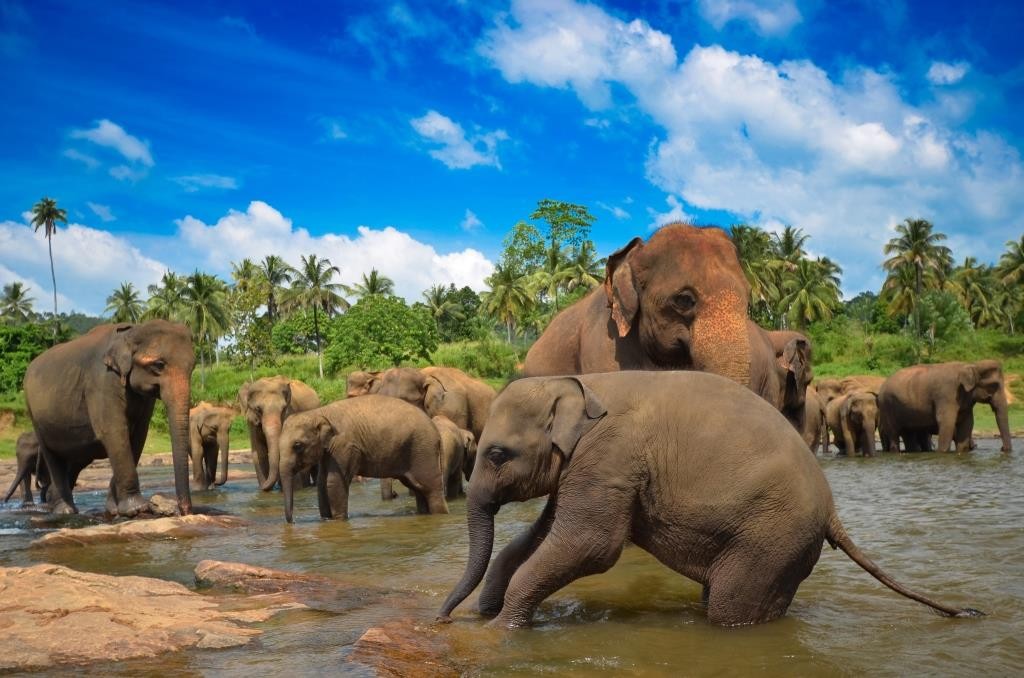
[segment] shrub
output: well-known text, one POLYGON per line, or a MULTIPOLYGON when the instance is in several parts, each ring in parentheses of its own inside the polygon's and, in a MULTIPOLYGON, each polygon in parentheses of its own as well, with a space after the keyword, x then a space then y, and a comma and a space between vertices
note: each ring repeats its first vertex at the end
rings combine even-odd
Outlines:
POLYGON ((401 298, 389 295, 370 295, 363 298, 345 313, 331 321, 328 333, 329 344, 325 352, 326 365, 333 373, 344 367, 356 367, 362 369, 381 369, 418 359, 426 360, 438 344, 438 334, 435 323, 426 308, 421 305, 410 309, 401 298))
POLYGON ((478 342, 462 342, 442 345, 430 356, 434 365, 456 367, 474 376, 488 378, 508 378, 514 375, 520 360, 519 353, 511 346, 497 340, 492 336, 478 342))

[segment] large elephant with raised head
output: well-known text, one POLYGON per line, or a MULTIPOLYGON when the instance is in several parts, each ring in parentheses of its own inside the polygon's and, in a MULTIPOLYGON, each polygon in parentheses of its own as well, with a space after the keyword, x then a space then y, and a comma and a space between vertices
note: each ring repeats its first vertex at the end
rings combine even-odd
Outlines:
POLYGON ((325 406, 294 415, 285 422, 281 436, 281 478, 287 523, 292 521, 295 474, 307 473, 317 466, 318 503, 321 517, 347 519, 349 487, 355 476, 397 478, 415 494, 418 513, 448 513, 440 460, 440 436, 433 422, 421 409, 395 398, 371 394, 361 397, 336 401, 325 406))
POLYGON ((21 484, 22 490, 22 505, 34 505, 32 481, 35 475, 37 486, 40 490, 40 503, 46 503, 50 482, 48 470, 40 458, 38 439, 33 431, 25 431, 18 437, 15 447, 17 467, 15 476, 1 503, 7 503, 21 484))
POLYGON ((937 603, 896 583, 855 546, 839 520, 827 479, 799 435, 775 409, 742 386, 715 375, 687 372, 621 372, 567 377, 521 379, 510 384, 498 395, 482 438, 468 493, 469 558, 464 575, 444 602, 438 617, 442 620, 488 575, 479 599, 480 612, 502 627, 528 625, 539 602, 577 578, 606 571, 615 563, 629 540, 675 571, 703 585, 709 621, 726 626, 767 622, 784 614, 802 581, 811 573, 826 540, 891 589, 953 617, 978 613, 937 603), (550 495, 538 520, 500 552, 488 569, 494 537, 494 517, 503 504, 550 495))
POLYGON ((190 455, 193 467, 193 481, 197 488, 205 490, 226 484, 228 470, 230 438, 230 428, 236 414, 232 408, 218 407, 203 401, 190 410, 190 455))
POLYGON ((106 504, 108 513, 132 517, 149 506, 141 494, 136 467, 143 449, 156 400, 164 402, 171 437, 177 507, 182 514, 192 513, 188 473, 190 381, 195 359, 191 334, 186 326, 157 319, 139 325, 123 324, 100 325, 82 336, 47 350, 30 363, 24 382, 26 402, 40 446, 40 450, 52 477, 52 509, 58 513, 77 512, 72 496, 72 476, 97 458, 109 458, 113 473, 106 504))
POLYGON ((809 381, 810 347, 795 337, 789 360, 779 360, 784 351, 777 351, 771 334, 748 318, 749 287, 729 236, 720 228, 700 228, 683 224, 671 224, 660 229, 645 243, 637 237, 607 259, 605 284, 557 315, 527 354, 523 374, 533 376, 597 373, 621 370, 694 370, 723 375, 751 389, 785 414, 799 431, 803 427, 805 388, 809 381))
POLYGON ((242 414, 246 417, 257 478, 262 491, 272 491, 280 478, 280 457, 279 440, 283 424, 293 414, 316 408, 320 405, 319 397, 312 388, 300 381, 281 376, 263 378, 242 386, 239 392, 239 400, 242 414))
POLYGON ((1002 441, 1002 451, 1011 452, 1012 448, 1008 417, 1008 402, 1001 363, 994 360, 983 360, 973 363, 953 362, 930 365, 918 365, 902 369, 890 376, 880 388, 878 396, 881 434, 890 451, 898 452, 901 437, 909 451, 915 439, 917 447, 932 434, 938 434, 937 451, 948 451, 951 442, 955 443, 955 451, 969 452, 973 428, 973 408, 976 403, 986 403, 993 409, 1002 441))

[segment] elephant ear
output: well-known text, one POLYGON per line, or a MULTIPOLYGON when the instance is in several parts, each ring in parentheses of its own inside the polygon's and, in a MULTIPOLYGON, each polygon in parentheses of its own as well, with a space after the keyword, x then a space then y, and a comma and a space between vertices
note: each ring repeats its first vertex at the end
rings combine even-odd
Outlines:
POLYGON ((639 294, 634 280, 632 267, 629 262, 629 255, 635 248, 642 248, 642 239, 636 236, 626 246, 615 252, 608 257, 604 287, 613 320, 616 324, 620 338, 626 336, 630 330, 639 307, 639 294))
POLYGON ((447 390, 443 382, 435 377, 431 376, 426 378, 424 382, 424 390, 423 409, 430 414, 439 413, 447 390))
POLYGON ((128 377, 133 365, 133 359, 134 347, 131 341, 131 330, 134 325, 125 324, 116 326, 113 334, 110 339, 104 358, 104 363, 108 369, 118 375, 122 386, 126 386, 128 377))
POLYGON ((287 381, 283 384, 282 391, 282 395, 284 399, 286 408, 290 405, 292 397, 292 381, 287 381))
POLYGON ((606 409, 589 387, 576 377, 566 377, 553 380, 555 393, 549 417, 548 428, 552 442, 566 458, 570 458, 580 439, 607 413, 606 409))
POLYGON ((958 383, 965 391, 969 393, 974 390, 977 385, 979 378, 979 374, 977 368, 972 365, 966 365, 960 369, 958 376, 958 383))
POLYGON ((238 398, 241 410, 243 414, 248 410, 248 403, 251 392, 252 383, 246 383, 239 390, 238 398))
POLYGON ((778 361, 780 368, 785 371, 785 391, 783 400, 785 408, 796 408, 803 407, 806 397, 806 388, 813 378, 810 342, 803 338, 794 338, 787 343, 778 361))

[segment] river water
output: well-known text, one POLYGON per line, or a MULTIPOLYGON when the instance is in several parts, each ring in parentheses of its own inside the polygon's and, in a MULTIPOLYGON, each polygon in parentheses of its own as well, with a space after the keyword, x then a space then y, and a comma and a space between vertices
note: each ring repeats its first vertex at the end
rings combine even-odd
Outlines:
MULTIPOLYGON (((474 676, 557 674, 574 676, 725 675, 799 676, 1022 675, 1024 661, 1024 440, 1015 440, 1016 455, 1000 454, 997 441, 983 440, 971 455, 938 454, 882 455, 872 459, 820 457, 843 522, 854 541, 897 580, 952 605, 977 607, 988 614, 980 619, 945 619, 885 588, 841 553, 826 547, 812 575, 803 583, 786 617, 764 625, 734 629, 709 626, 700 603, 701 587, 670 571, 636 547, 628 547, 617 565, 605 574, 583 579, 555 594, 541 606, 533 628, 509 633, 486 628, 473 611, 474 596, 455 611, 456 622, 448 627, 456 661, 474 676)), ((411 497, 382 503, 375 481, 353 486, 349 522, 319 521, 314 490, 297 495, 295 525, 284 524, 281 494, 259 493, 251 481, 233 481, 219 490, 194 494, 194 503, 214 506, 246 518, 252 525, 231 533, 185 540, 29 550, 26 545, 40 532, 28 529, 25 515, 0 513, 0 565, 24 565, 44 559, 87 571, 160 577, 192 585, 195 563, 208 558, 340 577, 412 593, 413 607, 396 612, 383 602, 343 615, 309 611, 286 612, 263 624, 264 636, 244 647, 229 650, 181 652, 152 660, 93 665, 82 672, 91 675, 248 675, 278 672, 291 676, 337 673, 371 674, 344 660, 363 631, 398 614, 432 619, 444 597, 461 574, 468 550, 464 500, 451 501, 451 516, 417 516, 411 497)), ((496 518, 496 550, 539 515, 544 500, 505 506, 496 518)), ((143 481, 172 484, 169 468, 142 469, 143 481)), ((78 494, 79 508, 102 507, 103 492, 78 494)))

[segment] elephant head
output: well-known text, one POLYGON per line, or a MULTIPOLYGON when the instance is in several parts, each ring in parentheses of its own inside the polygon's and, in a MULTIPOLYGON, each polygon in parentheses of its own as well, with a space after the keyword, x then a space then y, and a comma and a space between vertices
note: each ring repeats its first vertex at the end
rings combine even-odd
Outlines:
POLYGON ((283 422, 288 415, 292 397, 291 385, 288 379, 281 377, 261 379, 253 383, 244 385, 239 392, 241 410, 250 425, 262 431, 266 441, 269 463, 267 476, 261 486, 261 490, 266 491, 272 490, 279 479, 280 450, 279 443, 283 422))
POLYGON ((426 390, 426 378, 419 369, 404 367, 389 368, 378 376, 380 385, 376 392, 378 394, 398 398, 423 409, 426 390))
POLYGON ((466 481, 469 481, 474 467, 477 454, 477 444, 475 436, 470 431, 462 430, 465 453, 463 461, 463 471, 466 481))
POLYGON ((443 605, 440 616, 445 617, 475 589, 485 574, 493 547, 494 519, 501 505, 514 501, 523 501, 556 492, 561 473, 570 461, 580 439, 592 429, 607 412, 596 396, 582 381, 573 377, 523 379, 512 383, 497 397, 479 443, 477 458, 470 479, 467 495, 467 516, 470 538, 470 554, 464 575, 443 605))
POLYGON ((788 341, 776 361, 780 376, 780 383, 782 391, 782 412, 792 421, 798 424, 798 430, 802 430, 807 389, 813 378, 811 347, 809 340, 798 335, 788 341))
POLYGON ((970 364, 965 364, 960 370, 958 377, 959 385, 965 395, 975 403, 980 402, 989 404, 995 415, 1002 442, 1002 452, 1012 452, 1012 447, 1008 417, 1008 403, 1002 368, 1000 362, 993 360, 983 360, 970 364))
MULTIPOLYGON (((306 412, 287 418, 280 436, 281 454, 280 469, 286 521, 290 524, 293 520, 294 486, 296 474, 307 473, 314 468, 330 445, 337 431, 324 415, 317 412, 306 412)), ((327 471, 321 467, 320 472, 322 477, 327 471)), ((320 478, 317 485, 321 484, 320 478)))
POLYGON ((191 333, 187 326, 162 320, 152 320, 138 325, 118 325, 111 337, 104 356, 104 363, 108 369, 119 377, 122 386, 142 396, 161 399, 165 405, 172 444, 172 454, 178 507, 182 515, 191 513, 191 501, 188 475, 190 386, 195 357, 191 333))
POLYGON ((676 369, 694 369, 723 375, 747 386, 750 381, 750 341, 747 323, 749 288, 732 243, 722 229, 673 224, 662 228, 646 243, 637 238, 608 258, 604 288, 616 333, 623 338, 633 332, 646 357, 657 367, 676 369))
POLYGON ((876 394, 866 391, 857 391, 847 395, 841 407, 841 414, 846 420, 844 428, 848 426, 854 439, 847 445, 847 454, 853 455, 853 447, 859 439, 861 443, 861 453, 865 456, 872 456, 874 452, 875 433, 878 423, 878 406, 876 394))
POLYGON ((372 372, 356 370, 350 373, 347 377, 347 390, 346 397, 350 398, 375 393, 379 390, 381 384, 379 378, 382 373, 378 371, 372 372))
POLYGON ((821 379, 815 383, 815 387, 819 396, 825 405, 842 395, 844 390, 840 379, 821 379))

